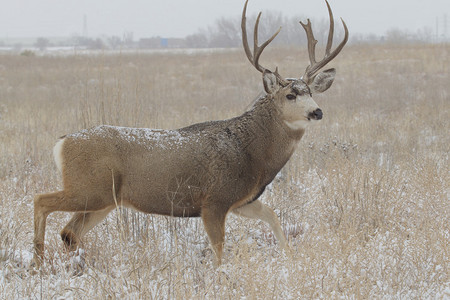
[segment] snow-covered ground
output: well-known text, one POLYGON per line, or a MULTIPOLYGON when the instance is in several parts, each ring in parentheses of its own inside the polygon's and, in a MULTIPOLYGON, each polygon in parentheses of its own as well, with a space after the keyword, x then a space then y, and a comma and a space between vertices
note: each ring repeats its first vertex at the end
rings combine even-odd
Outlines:
MULTIPOLYGON (((195 122, 234 116, 241 112, 261 89, 260 75, 250 68, 242 53, 152 54, 97 56, 47 56, 25 57, 10 55, 0 56, 0 299, 167 299, 356 299, 450 299, 449 260, 448 254, 450 234, 448 218, 450 191, 449 149, 450 111, 448 76, 449 47, 445 45, 404 46, 350 47, 336 60, 337 78, 330 91, 316 99, 324 112, 324 120, 308 129, 292 159, 262 196, 262 201, 276 210, 292 249, 292 259, 282 251, 269 227, 261 222, 230 215, 227 220, 223 265, 216 269, 212 264, 213 255, 200 219, 180 219, 142 214, 126 209, 112 212, 105 220, 87 234, 83 247, 76 253, 65 253, 59 234, 71 214, 56 212, 47 218, 45 262, 39 271, 31 268, 33 232, 33 196, 61 189, 61 180, 51 156, 52 146, 59 136, 101 124, 172 129, 195 122)), ((291 49, 279 49, 263 57, 269 62, 280 58, 280 73, 297 74, 299 68, 291 49)))

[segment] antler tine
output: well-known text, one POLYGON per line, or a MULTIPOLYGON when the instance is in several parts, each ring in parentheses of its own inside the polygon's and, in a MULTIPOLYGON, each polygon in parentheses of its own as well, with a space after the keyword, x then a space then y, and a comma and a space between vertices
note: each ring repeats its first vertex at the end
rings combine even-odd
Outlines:
POLYGON ((308 71, 310 67, 311 67, 316 64, 315 55, 315 47, 317 43, 317 41, 314 37, 311 24, 310 19, 307 19, 307 24, 304 24, 304 23, 300 21, 300 23, 306 32, 308 45, 308 50, 310 62, 310 65, 308 66, 306 71, 308 71))
POLYGON ((334 19, 332 11, 330 6, 327 0, 324 2, 326 2, 329 14, 330 21, 330 25, 327 43, 325 54, 325 56, 327 56, 331 53, 330 52, 332 46, 334 33, 334 19))
POLYGON ((252 56, 248 43, 247 33, 246 26, 246 12, 247 8, 248 0, 247 0, 244 6, 241 23, 242 37, 244 50, 249 61, 253 64, 253 60, 252 56))
POLYGON ((325 56, 321 61, 317 62, 315 60, 315 46, 317 42, 314 38, 311 23, 309 18, 307 24, 300 22, 304 29, 307 35, 308 45, 308 49, 310 61, 310 65, 306 69, 304 76, 302 78, 309 84, 315 74, 338 55, 347 42, 349 33, 348 34, 348 29, 343 19, 341 18, 345 33, 344 39, 338 46, 335 50, 330 53, 332 47, 334 32, 334 19, 332 11, 330 6, 327 0, 325 0, 328 9, 330 21, 330 25, 327 43, 325 51, 325 56))
POLYGON ((274 34, 266 41, 260 46, 258 46, 258 30, 259 22, 261 15, 261 11, 258 15, 257 19, 255 23, 254 32, 254 44, 253 55, 250 49, 248 43, 246 27, 246 12, 248 1, 247 0, 244 7, 243 11, 241 24, 243 44, 244 49, 247 57, 251 63, 256 69, 262 73, 267 69, 259 64, 259 58, 267 45, 271 43, 281 30, 281 26, 278 31, 274 34))

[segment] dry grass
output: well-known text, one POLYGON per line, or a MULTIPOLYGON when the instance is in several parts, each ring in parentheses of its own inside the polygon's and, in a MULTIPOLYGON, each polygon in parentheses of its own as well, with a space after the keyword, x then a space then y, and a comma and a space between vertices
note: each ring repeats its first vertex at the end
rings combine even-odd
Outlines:
MULTIPOLYGON (((47 57, 0 56, 0 298, 114 298, 198 298, 202 299, 271 298, 281 299, 316 298, 449 298, 449 189, 450 101, 449 70, 450 45, 420 46, 348 46, 334 64, 339 73, 331 90, 315 98, 324 111, 324 120, 308 130, 293 158, 263 197, 263 201, 277 210, 294 252, 294 260, 290 260, 282 254, 268 227, 262 223, 230 216, 227 225, 225 264, 217 270, 211 266, 212 257, 201 222, 197 219, 178 219, 140 214, 127 210, 112 213, 106 220, 87 235, 85 249, 84 274, 72 276, 82 256, 69 257, 64 251, 58 234, 70 215, 56 212, 48 217, 46 263, 39 275, 28 273, 33 237, 33 194, 58 190, 61 182, 51 156, 51 149, 58 136, 102 123, 124 126, 174 128, 205 120, 227 118, 242 113, 262 88, 260 75, 250 67, 242 51, 195 54, 137 54, 47 57)), ((269 67, 277 65, 285 76, 299 76, 307 62, 307 54, 296 49, 275 49, 264 54, 263 63, 269 67)))

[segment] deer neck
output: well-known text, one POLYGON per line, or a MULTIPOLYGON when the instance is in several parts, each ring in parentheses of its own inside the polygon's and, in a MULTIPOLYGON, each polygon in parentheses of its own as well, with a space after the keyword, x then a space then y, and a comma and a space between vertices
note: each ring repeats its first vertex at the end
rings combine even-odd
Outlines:
POLYGON ((249 130, 245 131, 248 136, 246 138, 250 142, 247 150, 253 160, 259 164, 268 178, 264 181, 271 181, 273 178, 287 162, 294 152, 300 139, 304 133, 303 129, 297 130, 293 130, 286 125, 279 110, 271 97, 267 96, 258 100, 250 111, 247 112, 242 116, 247 119, 246 122, 249 130))

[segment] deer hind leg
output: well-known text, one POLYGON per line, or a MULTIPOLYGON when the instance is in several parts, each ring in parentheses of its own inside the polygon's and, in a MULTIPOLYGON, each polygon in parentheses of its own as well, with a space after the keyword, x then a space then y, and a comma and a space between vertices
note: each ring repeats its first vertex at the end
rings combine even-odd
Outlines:
POLYGON ((78 212, 73 215, 71 219, 63 229, 61 232, 61 237, 67 249, 70 251, 76 250, 79 245, 81 240, 86 233, 93 228, 100 222, 110 213, 114 206, 111 206, 101 210, 93 212, 78 212))
POLYGON ((286 238, 281 227, 279 220, 275 212, 269 207, 262 203, 258 200, 255 201, 235 209, 232 212, 237 215, 242 216, 249 218, 261 220, 269 224, 281 246, 289 256, 291 252, 286 238))
POLYGON ((46 223, 47 216, 52 212, 58 210, 58 209, 64 198, 64 194, 63 191, 59 191, 59 192, 37 195, 34 200, 34 253, 33 264, 39 267, 40 264, 43 258, 44 250, 45 231, 46 223))
POLYGON ((214 251, 216 256, 215 265, 218 266, 221 264, 222 252, 224 243, 225 229, 225 224, 226 212, 222 212, 207 208, 203 208, 201 214, 204 226, 209 238, 212 247, 214 251))
POLYGON ((52 193, 37 195, 34 200, 34 252, 33 265, 39 267, 43 259, 44 251, 45 230, 47 217, 50 213, 55 211, 78 212, 82 211, 87 212, 95 212, 106 209, 106 205, 101 201, 99 199, 93 198, 88 201, 83 197, 77 198, 72 196, 68 196, 64 190, 52 193))

